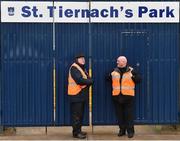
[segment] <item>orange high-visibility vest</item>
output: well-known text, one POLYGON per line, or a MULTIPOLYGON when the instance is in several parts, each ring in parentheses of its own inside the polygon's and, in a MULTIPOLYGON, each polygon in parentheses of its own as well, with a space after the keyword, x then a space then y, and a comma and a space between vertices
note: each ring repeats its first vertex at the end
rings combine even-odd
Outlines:
POLYGON ((131 66, 129 71, 124 73, 122 77, 122 79, 120 75, 120 73, 115 70, 111 73, 112 79, 112 95, 115 96, 119 95, 120 93, 120 92, 124 95, 134 96, 135 94, 135 84, 131 77, 132 77, 132 73, 131 72, 133 68, 131 68, 131 66), (121 81, 121 85, 120 82, 120 77, 122 80, 121 81))
POLYGON ((82 89, 86 87, 86 85, 78 85, 74 80, 71 75, 70 70, 72 66, 76 67, 81 73, 84 79, 87 79, 87 77, 85 73, 79 65, 75 63, 73 63, 70 68, 69 70, 68 83, 68 95, 77 95, 82 89))

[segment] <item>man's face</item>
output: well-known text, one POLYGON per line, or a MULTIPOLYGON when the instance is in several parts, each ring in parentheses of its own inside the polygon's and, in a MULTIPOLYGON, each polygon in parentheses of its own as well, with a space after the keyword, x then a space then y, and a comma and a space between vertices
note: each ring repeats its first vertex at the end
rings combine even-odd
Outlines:
POLYGON ((123 68, 126 67, 127 63, 127 59, 123 57, 119 57, 117 60, 117 65, 119 68, 123 68))
POLYGON ((81 57, 77 59, 78 63, 82 65, 85 65, 85 58, 83 57, 81 57))

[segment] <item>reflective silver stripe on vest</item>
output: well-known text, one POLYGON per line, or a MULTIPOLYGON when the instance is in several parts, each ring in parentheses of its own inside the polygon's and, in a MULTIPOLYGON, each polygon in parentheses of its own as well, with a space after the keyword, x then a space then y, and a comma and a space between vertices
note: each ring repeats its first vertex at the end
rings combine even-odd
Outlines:
MULTIPOLYGON (((124 90, 134 90, 136 88, 134 87, 126 86, 122 86, 121 89, 124 90)), ((114 87, 116 86, 113 86, 113 90, 120 90, 120 87, 118 86, 114 87)))
POLYGON ((134 90, 135 88, 136 87, 126 86, 122 86, 121 89, 124 90, 134 90))
POLYGON ((69 82, 68 85, 77 85, 77 84, 73 82, 69 82))
POLYGON ((120 90, 120 87, 118 86, 113 86, 113 90, 120 90))
POLYGON ((112 78, 120 78, 120 76, 116 75, 112 75, 112 78))
POLYGON ((126 76, 124 74, 122 78, 126 78, 131 79, 131 76, 130 75, 126 76))

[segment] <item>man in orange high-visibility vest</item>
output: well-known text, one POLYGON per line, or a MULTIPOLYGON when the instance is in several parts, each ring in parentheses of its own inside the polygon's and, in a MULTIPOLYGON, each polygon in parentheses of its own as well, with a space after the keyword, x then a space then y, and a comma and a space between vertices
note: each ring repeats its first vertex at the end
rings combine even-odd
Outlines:
POLYGON ((71 118, 72 126, 73 130, 72 133, 74 138, 77 138, 82 139, 86 138, 86 132, 81 131, 82 124, 84 112, 84 105, 88 103, 89 93, 89 86, 92 85, 93 81, 89 76, 85 68, 85 57, 83 54, 79 54, 75 56, 75 61, 71 66, 69 70, 68 83, 68 95, 70 100, 71 118))
POLYGON ((112 80, 112 97, 115 108, 116 114, 117 117, 120 130, 119 131, 118 136, 122 136, 126 134, 126 130, 128 134, 128 138, 132 138, 134 135, 134 126, 133 122, 134 118, 133 112, 134 114, 133 108, 135 92, 135 84, 140 82, 141 80, 141 76, 131 67, 127 65, 127 58, 124 56, 120 56, 117 60, 117 66, 109 75, 109 80, 112 80))

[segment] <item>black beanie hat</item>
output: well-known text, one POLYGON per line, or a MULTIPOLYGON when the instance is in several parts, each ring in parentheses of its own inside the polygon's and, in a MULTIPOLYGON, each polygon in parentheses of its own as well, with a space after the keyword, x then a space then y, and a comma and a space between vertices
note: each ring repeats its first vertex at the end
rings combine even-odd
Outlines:
POLYGON ((81 57, 85 57, 86 56, 82 53, 78 53, 80 54, 76 54, 75 57, 77 59, 81 57))

